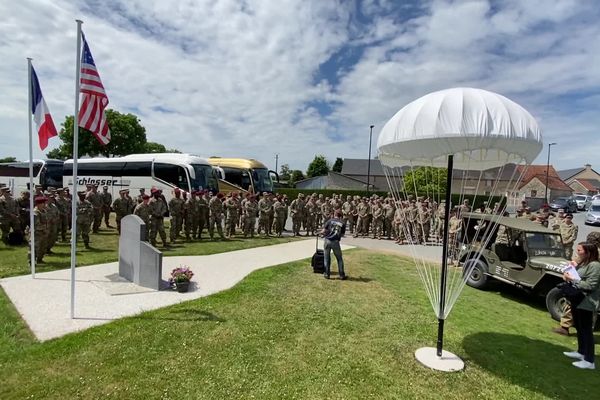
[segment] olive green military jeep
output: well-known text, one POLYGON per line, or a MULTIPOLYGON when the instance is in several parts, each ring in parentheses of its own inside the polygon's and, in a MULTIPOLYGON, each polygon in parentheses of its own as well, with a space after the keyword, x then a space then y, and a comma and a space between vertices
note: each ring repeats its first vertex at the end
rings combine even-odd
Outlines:
POLYGON ((556 285, 562 281, 562 271, 568 262, 560 234, 544 226, 525 219, 486 214, 466 213, 463 217, 463 232, 462 243, 458 258, 463 267, 463 273, 469 273, 466 283, 470 286, 482 289, 487 286, 492 279, 512 285, 539 296, 545 296, 547 309, 555 320, 560 320, 565 301, 556 285), (504 243, 496 243, 499 228, 505 229, 504 243))

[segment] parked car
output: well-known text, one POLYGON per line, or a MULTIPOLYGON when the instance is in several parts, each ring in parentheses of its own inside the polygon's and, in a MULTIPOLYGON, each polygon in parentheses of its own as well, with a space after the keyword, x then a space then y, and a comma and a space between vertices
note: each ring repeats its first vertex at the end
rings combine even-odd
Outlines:
POLYGON ((578 208, 577 203, 572 197, 560 197, 555 199, 550 202, 549 207, 551 210, 556 211, 559 209, 564 209, 565 212, 576 213, 578 208))
POLYGON ((598 200, 593 200, 589 208, 588 209, 585 220, 585 224, 588 225, 600 225, 600 199, 598 200))
POLYGON ((463 269, 463 274, 467 274, 466 283, 472 287, 482 289, 489 285, 491 279, 512 285, 536 296, 544 296, 547 308, 553 319, 559 320, 566 302, 556 285, 563 281, 563 269, 568 263, 560 233, 528 220, 511 217, 500 217, 487 214, 465 213, 463 217, 464 234, 463 243, 458 257, 463 269), (488 240, 479 240, 476 236, 480 234, 482 224, 493 223, 494 220, 498 223, 488 240), (497 231, 500 225, 505 227, 509 240, 509 244, 495 243, 497 231))
POLYGON ((588 209, 591 203, 591 196, 580 194, 578 194, 574 196, 575 200, 576 201, 578 210, 580 210, 584 211, 588 209))
POLYGON ((592 201, 596 200, 600 200, 600 194, 599 194, 592 196, 592 201))

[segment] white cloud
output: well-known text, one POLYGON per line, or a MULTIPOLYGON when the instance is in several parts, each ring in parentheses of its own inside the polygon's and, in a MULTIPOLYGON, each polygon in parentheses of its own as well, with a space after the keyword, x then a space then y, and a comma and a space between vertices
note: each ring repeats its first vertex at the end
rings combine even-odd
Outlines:
POLYGON ((526 106, 539 120, 547 136, 558 142, 565 131, 576 133, 582 146, 556 146, 557 168, 569 168, 594 159, 589 144, 598 127, 597 102, 579 100, 580 110, 571 109, 565 95, 579 99, 599 93, 600 73, 593 65, 600 65, 598 11, 587 3, 572 1, 494 1, 493 6, 485 1, 433 1, 419 4, 426 11, 414 18, 407 18, 416 12, 405 5, 394 15, 395 1, 371 1, 359 3, 362 17, 357 19, 354 2, 286 0, 277 2, 220 0, 167 2, 138 0, 84 1, 79 2, 30 0, 17 2, 0 1, 0 14, 5 16, 0 28, 0 126, 1 156, 27 157, 27 126, 26 57, 33 57, 44 95, 58 126, 66 114, 73 114, 75 43, 75 18, 84 19, 84 29, 114 110, 137 113, 147 130, 149 140, 202 155, 254 157, 272 166, 275 153, 280 153, 279 164, 288 163, 294 168, 304 169, 316 154, 325 154, 332 163, 336 157, 366 157, 370 124, 376 124, 375 134, 400 107, 428 92, 454 86, 476 86, 499 92, 526 106), (319 66, 341 50, 353 49, 361 56, 355 65, 339 64, 337 83, 328 82, 320 75, 319 66), (321 116, 313 104, 328 102, 332 114, 321 116))

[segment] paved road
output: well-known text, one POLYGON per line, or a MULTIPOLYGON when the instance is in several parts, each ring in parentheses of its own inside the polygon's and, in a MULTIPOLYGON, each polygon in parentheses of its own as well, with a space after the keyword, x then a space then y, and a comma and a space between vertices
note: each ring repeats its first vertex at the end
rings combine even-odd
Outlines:
POLYGON ((600 227, 596 226, 589 226, 584 224, 586 212, 581 211, 573 215, 573 222, 578 225, 579 229, 578 233, 577 242, 584 241, 588 234, 593 231, 600 231, 600 227))

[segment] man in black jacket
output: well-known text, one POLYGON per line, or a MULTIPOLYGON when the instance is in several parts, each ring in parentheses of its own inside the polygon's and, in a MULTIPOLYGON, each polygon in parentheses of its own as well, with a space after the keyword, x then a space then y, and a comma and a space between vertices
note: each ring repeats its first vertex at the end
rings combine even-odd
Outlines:
POLYGON ((332 250, 337 260, 339 275, 341 280, 345 280, 346 276, 344 270, 344 265, 340 243, 341 238, 344 236, 346 227, 342 219, 342 210, 335 210, 334 217, 326 221, 321 234, 324 238, 324 262, 325 270, 324 275, 325 279, 329 279, 331 262, 330 254, 332 250))

